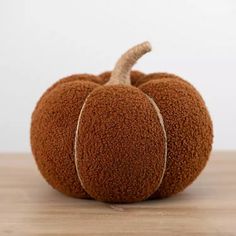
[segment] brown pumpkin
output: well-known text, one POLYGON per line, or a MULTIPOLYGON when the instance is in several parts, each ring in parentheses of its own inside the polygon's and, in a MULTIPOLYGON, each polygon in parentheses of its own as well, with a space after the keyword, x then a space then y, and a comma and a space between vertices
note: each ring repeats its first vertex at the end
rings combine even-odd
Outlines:
POLYGON ((155 73, 146 75, 137 71, 131 71, 132 66, 143 55, 151 50, 150 44, 146 42, 127 51, 120 59, 112 72, 105 72, 97 76, 84 74, 70 76, 59 81, 49 88, 40 99, 32 115, 31 134, 31 141, 32 151, 40 171, 46 180, 56 189, 68 195, 81 198, 94 198, 98 200, 112 202, 133 202, 151 198, 167 197, 181 191, 191 183, 199 174, 206 164, 212 145, 212 124, 209 114, 202 98, 193 86, 179 77, 165 73, 155 73))

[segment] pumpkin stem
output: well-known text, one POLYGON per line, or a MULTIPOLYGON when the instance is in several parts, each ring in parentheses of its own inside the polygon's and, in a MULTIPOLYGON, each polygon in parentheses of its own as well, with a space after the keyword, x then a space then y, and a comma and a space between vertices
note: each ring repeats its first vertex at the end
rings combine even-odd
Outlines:
POLYGON ((113 71, 112 72, 110 80, 107 83, 107 85, 121 84, 125 84, 129 85, 131 84, 130 77, 130 73, 132 68, 138 59, 142 57, 146 53, 151 51, 151 44, 148 42, 144 42, 142 43, 137 45, 127 51, 127 52, 122 55, 116 64, 113 71))

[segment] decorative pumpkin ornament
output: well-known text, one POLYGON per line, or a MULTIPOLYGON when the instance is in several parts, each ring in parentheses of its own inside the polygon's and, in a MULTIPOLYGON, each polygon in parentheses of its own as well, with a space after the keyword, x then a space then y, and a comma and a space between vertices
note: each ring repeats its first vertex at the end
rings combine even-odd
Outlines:
POLYGON ((146 75, 140 72, 131 70, 136 61, 143 55, 151 50, 151 46, 147 41, 128 50, 118 61, 113 71, 96 76, 87 74, 73 75, 58 81, 45 92, 39 101, 32 115, 31 132, 31 141, 32 151, 39 169, 41 173, 50 185, 61 192, 79 198, 93 198, 97 200, 111 202, 135 202, 150 198, 161 198, 170 196, 183 190, 194 181, 206 164, 212 147, 213 136, 212 123, 203 99, 194 87, 189 83, 177 76, 165 73, 155 73, 146 75))

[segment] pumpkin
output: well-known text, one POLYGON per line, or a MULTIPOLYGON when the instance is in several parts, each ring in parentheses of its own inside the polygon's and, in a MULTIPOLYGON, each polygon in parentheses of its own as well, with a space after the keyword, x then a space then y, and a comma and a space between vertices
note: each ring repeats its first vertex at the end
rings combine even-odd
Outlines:
POLYGON ((67 195, 80 198, 92 198, 100 201, 125 203, 141 201, 150 198, 159 198, 168 197, 183 190, 196 179, 206 164, 212 147, 213 135, 212 121, 202 98, 195 88, 189 83, 177 76, 166 73, 157 73, 147 74, 137 71, 131 71, 132 67, 140 57, 151 50, 151 43, 145 42, 132 48, 122 55, 112 72, 105 72, 97 76, 88 74, 73 75, 60 80, 50 87, 41 97, 32 115, 31 128, 31 146, 38 168, 43 176, 52 187, 67 195))

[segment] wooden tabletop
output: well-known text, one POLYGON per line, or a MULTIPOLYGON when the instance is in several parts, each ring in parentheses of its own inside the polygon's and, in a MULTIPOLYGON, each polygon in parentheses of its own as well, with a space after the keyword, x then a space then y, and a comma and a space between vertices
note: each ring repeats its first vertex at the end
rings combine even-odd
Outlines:
POLYGON ((43 179, 40 175, 30 154, 0 154, 0 235, 51 235, 101 235, 182 235, 236 235, 236 152, 214 152, 206 168, 198 179, 182 193, 170 198, 163 200, 155 200, 132 204, 108 204, 91 200, 81 200, 68 197, 61 194, 51 188, 43 179))

